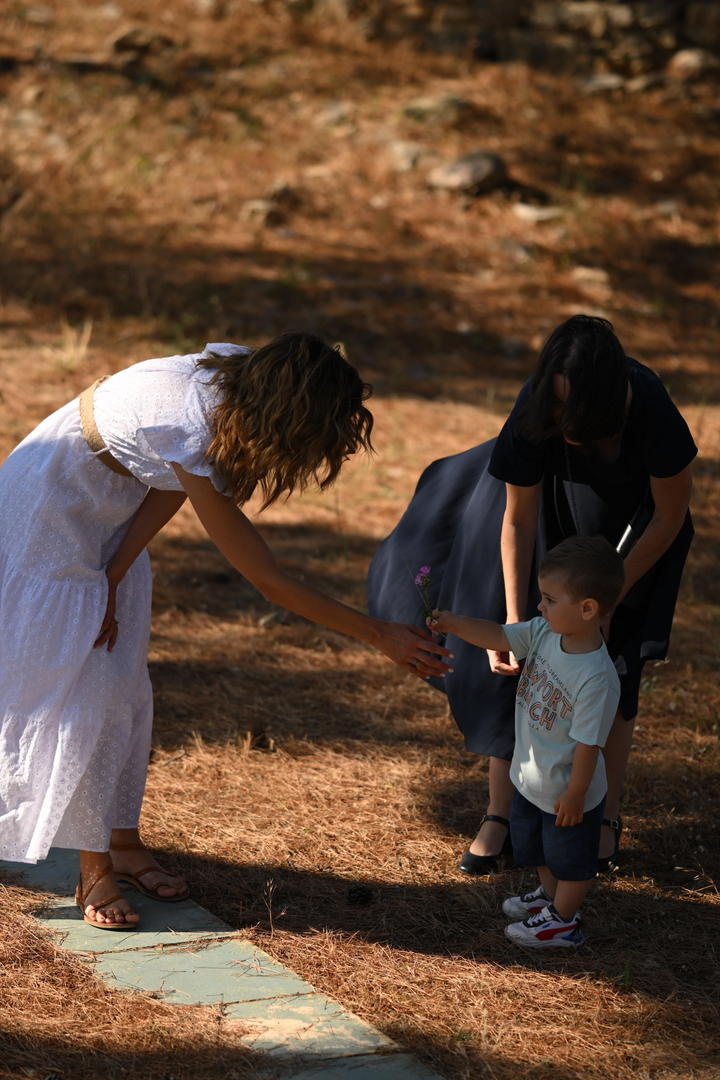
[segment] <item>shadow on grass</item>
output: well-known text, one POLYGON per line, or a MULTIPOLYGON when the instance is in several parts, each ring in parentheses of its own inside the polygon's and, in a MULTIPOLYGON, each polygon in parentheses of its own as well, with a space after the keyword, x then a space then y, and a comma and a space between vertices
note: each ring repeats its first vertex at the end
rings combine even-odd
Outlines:
POLYGON ((210 1037, 198 1037, 187 1040, 173 1036, 166 1049, 104 1050, 101 1045, 96 1049, 78 1049, 71 1034, 43 1037, 38 1034, 14 1030, 3 1031, 0 1026, 0 1076, 21 1080, 34 1076, 64 1080, 116 1080, 131 1076, 139 1080, 219 1080, 255 1080, 261 1075, 267 1080, 281 1080, 292 1075, 292 1069, 274 1065, 271 1060, 242 1047, 224 1047, 210 1037))
MULTIPOLYGON (((371 369, 378 393, 407 394, 465 401, 491 386, 498 411, 509 411, 518 382, 530 375, 535 354, 520 338, 500 334, 490 297, 483 296, 483 307, 459 299, 450 287, 421 285, 416 279, 417 247, 425 242, 405 230, 392 238, 393 256, 379 250, 376 257, 346 244, 325 243, 323 253, 310 258, 260 248, 221 248, 169 241, 166 229, 147 229, 136 239, 74 214, 69 228, 62 210, 38 212, 33 237, 14 251, 10 242, 0 260, 0 291, 6 299, 16 298, 77 323, 92 316, 100 327, 103 319, 144 318, 167 343, 168 351, 188 352, 202 347, 207 339, 258 340, 297 326, 344 341, 351 359, 371 369)), ((649 313, 687 325, 715 325, 720 314, 713 300, 686 293, 687 286, 710 283, 716 276, 717 246, 639 236, 630 255, 626 242, 608 238, 600 258, 622 289, 629 290, 649 313)), ((699 396, 718 396, 720 385, 709 340, 694 335, 692 352, 707 363, 700 385, 698 374, 680 370, 669 372, 676 401, 696 403, 699 396)), ((528 311, 544 311, 547 282, 518 275, 516 288, 528 311)), ((457 270, 458 254, 450 246, 433 251, 433 264, 451 273, 457 270)), ((562 283, 557 287, 581 311, 593 306, 586 296, 562 283)), ((594 249, 576 256, 594 265, 599 255, 594 249)), ((623 342, 632 355, 635 350, 630 340, 623 342)))
POLYGON ((575 952, 529 952, 509 943, 502 932, 509 920, 501 911, 502 900, 535 882, 531 873, 515 870, 469 881, 458 873, 456 880, 440 884, 417 881, 395 883, 363 879, 362 883, 330 873, 299 871, 290 865, 249 865, 177 851, 172 858, 191 883, 194 898, 235 927, 313 935, 326 933, 358 936, 362 941, 382 943, 393 949, 429 955, 466 958, 535 971, 552 971, 574 978, 592 978, 665 1000, 676 996, 704 1003, 720 1000, 716 979, 716 961, 711 943, 717 924, 717 907, 688 899, 664 897, 658 901, 650 890, 627 891, 604 883, 590 895, 583 913, 587 945, 575 952))

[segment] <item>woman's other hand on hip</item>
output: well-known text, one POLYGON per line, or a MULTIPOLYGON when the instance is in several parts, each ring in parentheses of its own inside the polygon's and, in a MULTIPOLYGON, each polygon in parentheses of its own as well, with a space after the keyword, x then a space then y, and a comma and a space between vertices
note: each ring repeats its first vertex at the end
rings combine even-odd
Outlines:
POLYGON ((106 609, 99 635, 94 644, 93 648, 98 648, 107 643, 108 652, 111 652, 117 640, 119 631, 117 622, 115 618, 116 602, 116 586, 110 582, 108 584, 108 596, 106 609))

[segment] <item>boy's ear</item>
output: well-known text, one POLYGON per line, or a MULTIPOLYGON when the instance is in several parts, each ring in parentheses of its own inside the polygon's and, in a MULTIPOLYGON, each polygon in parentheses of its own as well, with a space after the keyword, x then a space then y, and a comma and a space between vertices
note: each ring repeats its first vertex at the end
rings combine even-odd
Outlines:
POLYGON ((590 598, 585 598, 581 604, 581 613, 583 620, 588 621, 593 619, 599 614, 599 604, 597 600, 590 598))

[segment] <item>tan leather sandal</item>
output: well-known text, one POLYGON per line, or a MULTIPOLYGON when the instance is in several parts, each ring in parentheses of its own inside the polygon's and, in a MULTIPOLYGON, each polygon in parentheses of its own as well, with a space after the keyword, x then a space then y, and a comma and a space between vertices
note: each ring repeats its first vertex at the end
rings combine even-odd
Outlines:
MULTIPOLYGON (((85 912, 85 908, 88 896, 97 883, 106 875, 112 871, 112 865, 110 864, 100 871, 83 894, 82 874, 80 877, 75 896, 76 904, 80 908, 85 922, 102 930, 136 930, 140 923, 116 922, 105 922, 101 923, 89 917, 85 912)), ((96 905, 92 905, 97 911, 123 898, 119 893, 96 905)))
MULTIPOLYGON (((141 883, 139 879, 149 873, 168 873, 157 866, 149 866, 134 875, 115 871, 116 880, 128 883, 143 894, 153 899, 163 902, 177 902, 189 899, 189 889, 183 894, 170 897, 160 895, 157 890, 163 887, 174 887, 160 881, 153 889, 149 889, 141 883)), ((140 842, 110 846, 110 851, 146 850, 145 845, 140 842)))

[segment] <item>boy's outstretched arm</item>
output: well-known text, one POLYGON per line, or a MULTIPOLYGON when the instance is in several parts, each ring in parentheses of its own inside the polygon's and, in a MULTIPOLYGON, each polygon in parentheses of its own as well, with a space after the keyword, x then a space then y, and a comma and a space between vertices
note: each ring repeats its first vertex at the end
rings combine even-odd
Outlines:
POLYGON ((566 790, 559 797, 554 807, 557 826, 570 826, 578 824, 582 821, 584 809, 584 799, 593 777, 597 763, 600 746, 577 742, 576 746, 571 773, 566 790))
POLYGON ((452 612, 436 609, 426 621, 428 628, 434 633, 451 633, 479 647, 499 652, 508 652, 510 646, 502 625, 488 620, 478 619, 454 615, 452 612))
POLYGON ((116 591, 120 582, 136 559, 149 542, 177 512, 187 497, 184 491, 166 491, 150 488, 144 500, 136 513, 118 550, 110 561, 105 571, 108 582, 108 598, 105 614, 99 635, 94 644, 95 649, 107 643, 108 651, 112 651, 118 632, 118 625, 115 619, 116 591))

